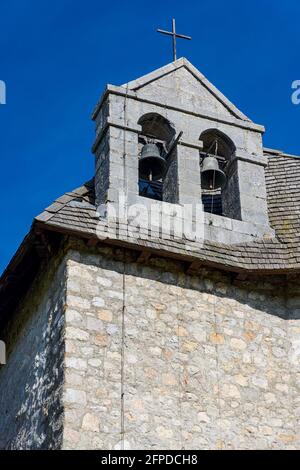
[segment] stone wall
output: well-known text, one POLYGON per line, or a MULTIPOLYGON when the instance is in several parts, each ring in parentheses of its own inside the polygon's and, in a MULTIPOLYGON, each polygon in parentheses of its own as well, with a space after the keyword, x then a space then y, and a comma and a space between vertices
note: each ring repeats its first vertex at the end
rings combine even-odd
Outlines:
POLYGON ((55 260, 45 272, 42 266, 41 273, 33 284, 22 304, 1 335, 1 339, 5 340, 7 348, 7 365, 0 367, 0 449, 60 449, 62 438, 63 419, 62 392, 64 356, 64 344, 63 339, 64 319, 63 315, 65 295, 65 267, 64 263, 59 266, 59 261, 55 260))
POLYGON ((185 274, 182 264, 151 257, 148 265, 135 263, 128 253, 103 247, 93 253, 73 250, 70 254, 67 266, 66 352, 65 419, 63 449, 118 449, 122 448, 145 449, 299 449, 299 361, 299 296, 289 300, 289 310, 286 302, 287 286, 284 278, 272 278, 247 280, 237 276, 203 269, 195 276, 185 274))
POLYGON ((196 275, 188 275, 183 263, 152 257, 147 264, 136 263, 137 253, 103 247, 95 249, 76 244, 61 264, 57 259, 35 282, 19 310, 6 328, 7 364, 0 369, 0 449, 112 449, 131 448, 154 449, 299 449, 300 386, 300 323, 300 286, 297 277, 252 279, 203 268, 196 275))

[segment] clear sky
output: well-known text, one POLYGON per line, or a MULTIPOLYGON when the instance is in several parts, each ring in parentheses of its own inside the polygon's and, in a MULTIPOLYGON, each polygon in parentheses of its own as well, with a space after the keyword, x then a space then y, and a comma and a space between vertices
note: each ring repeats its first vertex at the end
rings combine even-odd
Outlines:
POLYGON ((155 32, 157 27, 170 29, 172 16, 176 18, 178 32, 193 36, 193 41, 178 40, 178 57, 185 56, 234 103, 254 121, 267 127, 263 145, 300 155, 299 119, 300 107, 291 103, 291 83, 300 77, 299 63, 300 37, 299 33, 300 11, 300 0, 213 0, 158 0, 144 1, 58 0, 0 0, 0 80, 5 81, 7 89, 7 105, 0 105, 0 123, 1 191, 0 272, 4 269, 30 227, 33 218, 65 192, 79 186, 92 177, 94 161, 90 150, 95 130, 89 117, 106 83, 121 84, 151 71, 172 61, 171 39, 155 32))

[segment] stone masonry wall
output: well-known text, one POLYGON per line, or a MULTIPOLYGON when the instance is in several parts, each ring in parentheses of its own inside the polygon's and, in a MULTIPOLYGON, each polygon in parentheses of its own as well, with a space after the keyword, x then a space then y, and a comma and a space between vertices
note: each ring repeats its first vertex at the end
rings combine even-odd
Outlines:
POLYGON ((1 339, 5 340, 7 347, 7 364, 0 369, 0 449, 60 449, 62 438, 63 419, 62 392, 64 357, 64 345, 63 336, 64 324, 65 276, 65 264, 55 260, 47 270, 42 270, 40 275, 33 284, 30 290, 4 332, 1 332, 1 339))
POLYGON ((240 280, 234 276, 204 269, 196 276, 186 275, 181 264, 152 257, 147 265, 137 264, 125 251, 103 247, 95 252, 71 251, 67 266, 66 351, 65 418, 63 449, 112 449, 129 448, 138 449, 300 449, 299 434, 299 354, 299 304, 289 298, 290 311, 286 309, 286 291, 283 279, 240 280))

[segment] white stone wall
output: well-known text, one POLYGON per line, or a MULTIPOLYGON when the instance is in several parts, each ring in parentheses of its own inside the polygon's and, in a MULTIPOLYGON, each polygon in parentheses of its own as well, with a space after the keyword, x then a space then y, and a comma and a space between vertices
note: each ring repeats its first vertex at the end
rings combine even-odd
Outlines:
POLYGON ((65 264, 58 265, 58 260, 54 260, 48 269, 42 268, 41 272, 7 326, 5 331, 1 331, 1 338, 5 340, 7 348, 7 363, 0 368, 0 449, 60 449, 63 431, 63 406, 62 402, 64 363, 64 321, 65 281, 65 264))
POLYGON ((122 252, 115 250, 115 260, 110 249, 104 247, 96 254, 87 254, 74 251, 69 255, 68 268, 66 322, 66 365, 64 449, 112 449, 116 448, 151 449, 299 449, 299 352, 299 319, 288 320, 284 291, 280 291, 283 284, 261 279, 256 282, 234 283, 229 275, 203 271, 202 278, 187 276, 178 265, 159 259, 153 259, 150 267, 122 260, 122 252))

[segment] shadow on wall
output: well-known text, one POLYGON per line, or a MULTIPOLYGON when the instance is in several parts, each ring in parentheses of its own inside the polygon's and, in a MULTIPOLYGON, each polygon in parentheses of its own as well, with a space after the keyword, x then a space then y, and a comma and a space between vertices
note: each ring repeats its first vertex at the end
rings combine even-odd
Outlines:
POLYGON ((295 320, 300 319, 300 296, 295 295, 300 291, 300 284, 296 276, 288 280, 285 275, 275 276, 241 275, 237 273, 231 273, 203 266, 196 272, 190 272, 188 263, 180 261, 170 260, 153 256, 148 260, 147 264, 136 263, 136 261, 141 252, 128 251, 117 248, 104 247, 95 251, 95 255, 81 253, 80 262, 87 265, 93 265, 109 270, 113 269, 123 275, 125 262, 125 274, 166 284, 180 288, 213 295, 220 300, 227 299, 237 302, 242 305, 285 320, 295 320), (95 261, 99 256, 99 262, 95 261))

